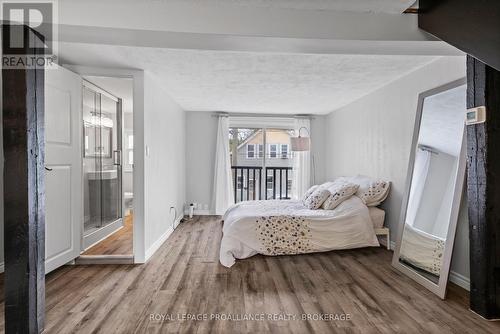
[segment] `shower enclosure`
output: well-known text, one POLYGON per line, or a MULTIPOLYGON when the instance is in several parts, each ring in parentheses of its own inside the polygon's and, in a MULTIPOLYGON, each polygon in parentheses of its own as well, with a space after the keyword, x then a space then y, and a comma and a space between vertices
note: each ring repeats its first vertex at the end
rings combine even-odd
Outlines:
POLYGON ((123 226, 122 201, 122 115, 121 100, 89 82, 84 81, 83 94, 83 135, 84 155, 83 159, 84 187, 84 207, 85 217, 83 229, 83 249, 87 248, 106 237, 123 226))

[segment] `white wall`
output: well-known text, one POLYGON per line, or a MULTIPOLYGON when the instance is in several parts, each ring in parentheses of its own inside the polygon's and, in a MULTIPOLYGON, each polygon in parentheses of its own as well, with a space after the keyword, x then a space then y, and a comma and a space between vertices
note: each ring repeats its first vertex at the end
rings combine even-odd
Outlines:
MULTIPOLYGON (((427 65, 338 110, 333 112, 326 119, 326 177, 330 179, 342 175, 364 174, 389 180, 393 183, 390 195, 383 206, 386 211, 386 225, 391 228, 394 241, 398 227, 403 193, 405 189, 406 178, 417 106, 418 94, 425 91, 464 77, 466 74, 464 57, 443 57, 427 65)), ((452 267, 452 271, 469 278, 468 238, 468 225, 466 207, 464 204, 460 214, 452 267)))
POLYGON ((217 118, 212 116, 211 112, 194 112, 188 111, 186 114, 186 167, 186 199, 187 203, 207 204, 212 212, 212 201, 215 155, 217 128, 217 118))
MULTIPOLYGON (((206 112, 198 112, 188 111, 186 121, 186 146, 187 150, 186 155, 186 199, 187 203, 195 202, 201 204, 207 204, 209 207, 209 213, 213 213, 212 202, 215 153, 217 126, 217 118, 212 116, 214 113, 206 112)), ((325 116, 315 116, 311 121, 311 141, 313 154, 315 158, 316 174, 315 181, 319 183, 324 181, 324 151, 325 147, 324 143, 325 129, 325 116)))
POLYGON ((312 184, 320 184, 326 182, 326 140, 327 130, 326 121, 327 117, 322 115, 315 115, 311 121, 311 148, 314 171, 314 175, 312 175, 312 184))
POLYGON ((146 258, 155 250, 170 231, 174 218, 174 213, 169 212, 169 207, 176 207, 178 215, 182 215, 185 198, 185 128, 186 116, 184 111, 165 92, 153 73, 144 72, 144 143, 146 150, 144 165, 144 176, 145 208, 144 212, 145 226, 144 236, 145 240, 146 258))

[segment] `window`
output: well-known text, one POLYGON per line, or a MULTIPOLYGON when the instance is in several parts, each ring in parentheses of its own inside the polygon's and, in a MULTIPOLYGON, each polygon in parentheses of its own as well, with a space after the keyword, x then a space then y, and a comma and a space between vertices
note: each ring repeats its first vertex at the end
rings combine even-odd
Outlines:
POLYGON ((273 177, 272 175, 268 175, 266 178, 268 192, 272 193, 271 194, 271 198, 272 197, 273 187, 274 183, 273 185, 273 177))
POLYGON ((133 149, 134 145, 133 134, 129 134, 128 137, 128 147, 126 148, 130 149, 133 149))
POLYGON ((86 155, 89 154, 89 136, 87 135, 85 135, 85 153, 86 155))
POLYGON ((249 162, 252 166, 256 163, 248 161, 250 160, 257 159, 258 142, 262 142, 262 129, 244 128, 231 127, 229 130, 229 147, 232 166, 244 166, 249 162))
POLYGON ((261 144, 247 144, 247 159, 259 158, 263 158, 264 154, 264 146, 261 144))
POLYGON ((125 131, 124 160, 124 169, 127 171, 131 171, 133 168, 134 160, 133 156, 134 142, 134 136, 131 130, 125 131))
POLYGON ((259 149, 259 158, 263 158, 264 156, 264 145, 260 144, 258 145, 259 149))
POLYGON ((269 157, 272 158, 277 158, 277 149, 278 145, 276 144, 270 144, 269 147, 269 157))
POLYGON ((229 127, 229 147, 231 159, 232 180, 235 202, 264 199, 281 199, 290 198, 292 182, 291 183, 292 166, 290 138, 293 133, 292 129, 280 128, 229 127), (288 182, 285 180, 288 175, 288 182))
POLYGON ((282 144, 281 147, 281 158, 283 159, 287 159, 288 157, 288 144, 282 144))
POLYGON ((128 163, 129 165, 133 165, 133 150, 129 150, 128 155, 128 163))
POLYGON ((247 159, 251 159, 255 158, 255 145, 253 144, 247 144, 247 159))

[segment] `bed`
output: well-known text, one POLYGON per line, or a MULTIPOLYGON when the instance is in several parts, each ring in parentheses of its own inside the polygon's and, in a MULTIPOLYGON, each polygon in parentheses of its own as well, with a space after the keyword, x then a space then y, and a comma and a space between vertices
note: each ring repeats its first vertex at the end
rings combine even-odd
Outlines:
MULTIPOLYGON (((228 209, 223 218, 224 222, 220 253, 220 263, 228 268, 234 265, 236 259, 244 259, 257 254, 272 255, 282 255, 299 254, 337 250, 380 246, 375 233, 374 223, 371 218, 369 209, 359 197, 353 195, 332 210, 311 210, 306 208, 300 200, 274 200, 241 202, 228 209)), ((370 210, 377 213, 379 218, 377 222, 380 226, 380 211, 370 210)))

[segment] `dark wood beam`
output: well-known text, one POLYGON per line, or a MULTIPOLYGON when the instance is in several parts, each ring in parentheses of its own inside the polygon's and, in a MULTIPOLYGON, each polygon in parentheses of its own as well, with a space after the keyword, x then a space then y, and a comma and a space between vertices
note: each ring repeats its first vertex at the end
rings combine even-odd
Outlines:
POLYGON ((470 304, 471 310, 488 319, 500 319, 500 72, 476 59, 471 56, 467 56, 467 108, 486 106, 486 123, 467 126, 467 155, 468 174, 467 179, 470 246, 470 304))
POLYGON ((418 23, 419 27, 427 32, 469 54, 500 71, 500 1, 496 0, 419 0, 418 23))
POLYGON ((4 150, 4 243, 5 265, 5 333, 38 333, 43 330, 45 307, 44 241, 45 237, 44 220, 44 68, 26 69, 7 69, 3 66, 2 73, 3 140, 4 150))

